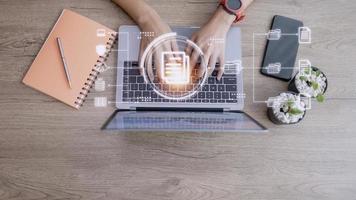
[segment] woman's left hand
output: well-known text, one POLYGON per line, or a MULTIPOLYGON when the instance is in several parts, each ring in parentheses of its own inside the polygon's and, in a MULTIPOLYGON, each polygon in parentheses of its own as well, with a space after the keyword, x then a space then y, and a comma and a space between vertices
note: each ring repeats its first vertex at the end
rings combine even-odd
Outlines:
MULTIPOLYGON (((234 20, 235 16, 228 13, 220 6, 217 11, 209 21, 206 25, 205 25, 197 32, 193 34, 191 40, 197 44, 200 47, 204 54, 204 61, 207 66, 207 68, 209 75, 214 71, 216 63, 220 62, 220 67, 218 68, 218 72, 217 79, 220 80, 224 72, 225 56, 225 43, 227 32, 229 31, 230 27, 234 20)), ((191 65, 193 70, 197 64, 200 54, 192 48, 188 48, 186 53, 190 56, 190 67, 191 65)), ((198 76, 202 77, 205 72, 205 68, 202 61, 199 68, 198 76)))

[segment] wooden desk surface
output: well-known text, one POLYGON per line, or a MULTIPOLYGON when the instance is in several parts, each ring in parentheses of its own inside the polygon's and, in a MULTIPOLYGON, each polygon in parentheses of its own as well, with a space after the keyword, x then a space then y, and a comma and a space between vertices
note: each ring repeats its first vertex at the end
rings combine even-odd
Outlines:
MULTIPOLYGON (((241 25, 243 32, 243 60, 245 67, 246 111, 269 128, 270 132, 265 134, 179 133, 129 133, 109 134, 101 132, 99 128, 113 111, 113 105, 106 109, 97 109, 92 105, 95 93, 91 94, 84 108, 78 112, 50 98, 22 85, 20 81, 37 53, 62 9, 68 8, 115 29, 120 25, 133 23, 123 12, 108 0, 53 1, 37 0, 0 0, 0 199, 144 199, 319 199, 356 199, 356 137, 355 128, 356 108, 356 69, 356 36, 355 31, 356 1, 315 0, 281 1, 270 0, 256 1, 248 11, 248 17, 241 25), (312 109, 301 124, 293 126, 276 126, 269 122, 265 113, 265 104, 252 104, 252 32, 266 32, 274 13, 302 19, 313 30, 313 45, 300 47, 300 57, 308 58, 325 72, 329 79, 328 100, 323 104, 314 103, 312 109)), ((170 25, 202 25, 216 7, 216 0, 150 0, 149 2, 170 25)), ((262 98, 284 91, 287 85, 280 81, 263 78, 255 68, 257 98, 262 98)), ((256 61, 258 67, 265 43, 262 39, 256 42, 256 61)), ((114 81, 115 71, 109 71, 104 74, 107 80, 114 81)), ((114 65, 117 56, 113 55, 109 62, 114 65)), ((115 91, 112 87, 107 94, 113 96, 115 91)))

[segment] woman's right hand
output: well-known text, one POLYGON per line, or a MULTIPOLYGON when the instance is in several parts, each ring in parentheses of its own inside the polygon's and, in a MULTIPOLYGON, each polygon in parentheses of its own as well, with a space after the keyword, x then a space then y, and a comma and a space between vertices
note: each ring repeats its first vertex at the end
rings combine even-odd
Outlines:
MULTIPOLYGON (((145 0, 134 0, 136 1, 128 0, 111 0, 118 5, 130 15, 135 22, 140 26, 141 32, 152 33, 153 37, 149 33, 147 38, 144 34, 141 34, 141 45, 140 49, 139 60, 141 60, 143 53, 147 47, 154 39, 163 34, 172 32, 171 31, 170 27, 164 22, 153 8, 147 4, 145 0)), ((153 64, 154 64, 157 72, 160 72, 161 67, 160 64, 161 53, 165 51, 174 51, 178 50, 177 46, 175 42, 171 43, 167 42, 159 48, 157 48, 154 54, 151 58, 146 58, 150 64, 146 65, 149 78, 153 81, 155 77, 153 73, 153 64)), ((161 73, 157 73, 157 76, 160 80, 161 73)))
MULTIPOLYGON (((157 15, 153 14, 144 21, 144 22, 140 24, 141 33, 141 40, 140 49, 139 60, 143 59, 142 57, 144 52, 149 44, 156 38, 164 34, 172 32, 171 28, 157 15), (145 37, 144 33, 148 33, 145 37)), ((145 62, 147 61, 147 73, 149 78, 152 82, 156 78, 162 80, 161 74, 159 73, 161 69, 161 60, 160 60, 162 52, 167 51, 178 51, 177 43, 172 42, 166 43, 159 47, 155 49, 155 51, 151 57, 144 59, 147 59, 145 62), (155 66, 157 74, 154 74, 153 70, 155 66)))

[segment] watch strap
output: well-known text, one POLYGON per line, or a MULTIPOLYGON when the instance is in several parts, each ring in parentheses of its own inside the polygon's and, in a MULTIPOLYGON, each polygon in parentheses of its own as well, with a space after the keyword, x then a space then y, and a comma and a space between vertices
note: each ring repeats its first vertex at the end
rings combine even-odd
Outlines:
POLYGON ((235 12, 234 12, 228 8, 227 9, 227 5, 226 7, 227 0, 219 0, 219 5, 222 5, 226 12, 227 12, 236 16, 236 17, 233 23, 236 23, 244 19, 245 17, 245 15, 242 9, 242 5, 240 9, 235 12))

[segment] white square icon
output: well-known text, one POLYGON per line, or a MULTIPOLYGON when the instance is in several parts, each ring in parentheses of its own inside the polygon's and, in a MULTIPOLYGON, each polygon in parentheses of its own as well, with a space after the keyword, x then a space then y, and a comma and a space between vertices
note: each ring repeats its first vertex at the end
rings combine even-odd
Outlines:
POLYGON ((102 44, 100 44, 96 46, 96 53, 100 56, 104 56, 106 52, 106 46, 102 44))
POLYGON ((105 90, 105 82, 102 78, 98 78, 95 82, 94 89, 95 87, 95 91, 100 92, 106 91, 105 90))
POLYGON ((185 84, 189 83, 189 78, 190 70, 189 66, 190 62, 189 56, 186 56, 185 52, 164 52, 162 53, 161 62, 161 66, 163 66, 161 69, 161 76, 166 83, 169 84, 185 84))
POLYGON ((277 98, 275 97, 269 97, 267 101, 267 107, 269 108, 273 107, 274 103, 275 102, 277 98))
POLYGON ((272 63, 268 65, 267 68, 267 73, 270 74, 279 74, 281 70, 281 63, 272 63))
POLYGON ((301 94, 301 101, 304 102, 306 109, 307 110, 311 110, 312 105, 310 104, 312 104, 311 101, 311 97, 309 97, 306 95, 301 94))
POLYGON ((299 43, 302 44, 310 44, 312 39, 311 36, 311 29, 307 27, 299 27, 298 30, 299 43))
POLYGON ((95 107, 99 107, 104 108, 102 107, 107 107, 108 103, 107 98, 105 97, 95 97, 94 100, 94 105, 95 107))
POLYGON ((270 30, 267 35, 267 39, 270 40, 278 40, 280 39, 282 34, 281 29, 273 29, 275 30, 270 30))
POLYGON ((105 37, 106 35, 106 30, 104 29, 97 29, 97 33, 96 31, 97 37, 105 37))
POLYGON ((224 74, 234 74, 232 75, 240 74, 243 68, 242 69, 242 65, 241 60, 237 60, 233 61, 229 61, 225 63, 224 68, 224 74))
POLYGON ((299 69, 300 75, 305 76, 311 75, 311 62, 309 60, 305 59, 301 59, 300 61, 299 59, 299 69))

